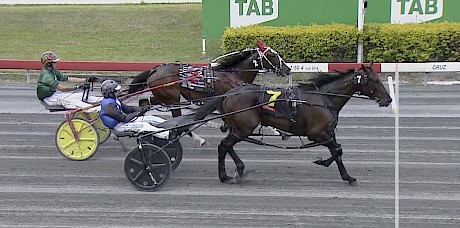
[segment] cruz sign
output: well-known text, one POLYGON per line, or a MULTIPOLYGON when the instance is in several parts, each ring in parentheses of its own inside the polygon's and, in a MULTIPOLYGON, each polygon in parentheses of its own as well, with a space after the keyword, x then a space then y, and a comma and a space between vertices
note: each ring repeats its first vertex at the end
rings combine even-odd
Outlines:
MULTIPOLYGON (((274 26, 320 24, 340 23, 357 25, 358 4, 358 0, 271 0, 202 0, 203 39, 220 39, 226 27, 236 27, 254 24, 260 24, 274 26)), ((460 0, 368 0, 368 6, 366 13, 365 22, 386 23, 417 23, 436 20, 441 21, 455 21, 460 22, 460 14, 457 12, 460 7, 460 0)))

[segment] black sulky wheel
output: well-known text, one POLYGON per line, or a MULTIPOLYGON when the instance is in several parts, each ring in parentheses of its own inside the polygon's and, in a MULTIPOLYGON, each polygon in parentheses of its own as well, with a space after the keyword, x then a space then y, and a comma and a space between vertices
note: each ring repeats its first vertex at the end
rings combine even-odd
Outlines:
POLYGON ((171 164, 170 159, 166 152, 156 145, 148 144, 144 144, 142 146, 143 155, 138 147, 133 148, 128 154, 125 160, 124 169, 126 176, 133 186, 139 190, 146 191, 154 191, 158 190, 166 184, 169 179, 171 170, 171 164))
MULTIPOLYGON (((163 148, 170 158, 171 165, 173 170, 177 168, 180 163, 181 162, 183 153, 182 146, 179 140, 176 140, 176 141, 169 145, 164 148, 163 148)), ((155 137, 153 137, 153 141, 156 146, 162 147, 169 143, 169 141, 168 140, 155 137)))

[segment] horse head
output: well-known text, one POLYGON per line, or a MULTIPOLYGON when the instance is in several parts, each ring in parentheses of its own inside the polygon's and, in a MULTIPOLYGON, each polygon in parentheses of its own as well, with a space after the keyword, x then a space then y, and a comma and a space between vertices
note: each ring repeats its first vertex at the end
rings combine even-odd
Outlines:
POLYGON ((258 40, 257 43, 257 47, 259 63, 261 64, 262 69, 270 69, 274 71, 278 76, 284 76, 289 75, 291 70, 289 66, 287 66, 281 55, 276 51, 270 47, 266 45, 260 40, 258 40))
POLYGON ((360 68, 355 71, 356 74, 354 78, 354 83, 357 87, 357 92, 363 95, 368 96, 372 100, 376 101, 381 107, 385 107, 389 105, 392 101, 392 99, 385 88, 378 76, 372 69, 372 61, 370 66, 366 66, 362 65, 360 68))

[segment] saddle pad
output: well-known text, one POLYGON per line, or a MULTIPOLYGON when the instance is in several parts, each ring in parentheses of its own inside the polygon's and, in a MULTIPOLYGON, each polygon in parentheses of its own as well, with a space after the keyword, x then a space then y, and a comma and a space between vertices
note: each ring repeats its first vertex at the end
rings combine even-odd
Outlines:
POLYGON ((292 110, 292 105, 289 99, 292 98, 297 97, 296 95, 292 95, 290 91, 283 88, 274 87, 270 87, 264 86, 266 87, 260 87, 263 89, 263 93, 259 93, 259 103, 263 103, 273 101, 273 102, 267 104, 262 106, 263 113, 270 115, 274 115, 276 117, 287 118, 291 119, 293 117, 292 110))

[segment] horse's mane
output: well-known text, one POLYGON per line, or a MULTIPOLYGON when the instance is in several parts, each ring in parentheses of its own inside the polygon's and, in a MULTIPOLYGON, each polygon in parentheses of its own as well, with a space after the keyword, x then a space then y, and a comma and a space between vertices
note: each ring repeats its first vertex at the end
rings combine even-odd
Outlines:
POLYGON ((306 82, 299 82, 299 86, 302 87, 306 87, 311 88, 312 86, 316 87, 320 87, 326 84, 328 84, 344 77, 355 71, 355 69, 347 69, 349 70, 343 72, 341 71, 337 71, 333 73, 320 73, 315 77, 310 79, 306 82))
POLYGON ((220 70, 225 69, 234 65, 249 57, 256 49, 251 49, 247 48, 242 50, 228 53, 225 54, 216 58, 216 59, 211 62, 211 66, 212 65, 214 70, 220 70))

